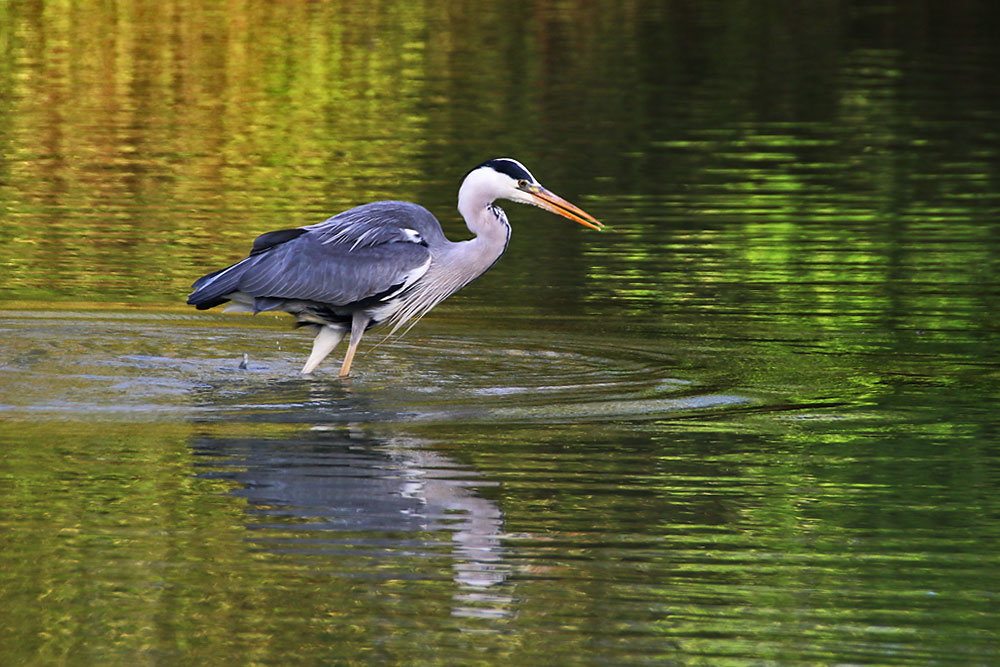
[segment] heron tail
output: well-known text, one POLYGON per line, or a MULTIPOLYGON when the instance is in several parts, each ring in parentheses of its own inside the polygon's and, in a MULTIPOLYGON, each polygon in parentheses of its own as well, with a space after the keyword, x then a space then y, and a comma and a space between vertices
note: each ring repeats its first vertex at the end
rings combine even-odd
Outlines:
POLYGON ((239 291, 238 285, 243 272, 243 265, 248 258, 233 265, 205 275, 194 282, 192 286, 193 290, 187 300, 187 304, 196 306, 197 310, 205 310, 223 304, 230 300, 226 295, 239 291))

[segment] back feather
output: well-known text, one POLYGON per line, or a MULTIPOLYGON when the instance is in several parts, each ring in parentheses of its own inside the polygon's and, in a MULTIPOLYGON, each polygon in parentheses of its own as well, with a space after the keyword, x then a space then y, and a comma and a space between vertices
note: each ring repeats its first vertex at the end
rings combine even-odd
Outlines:
POLYGON ((255 239, 249 256, 238 263, 206 275, 195 282, 187 303, 205 310, 227 302, 230 295, 241 292, 253 297, 268 309, 277 308, 281 300, 298 300, 343 306, 355 304, 390 293, 426 270, 429 259, 428 238, 443 234, 432 215, 422 207, 405 202, 384 201, 353 208, 314 225, 265 233, 255 239))

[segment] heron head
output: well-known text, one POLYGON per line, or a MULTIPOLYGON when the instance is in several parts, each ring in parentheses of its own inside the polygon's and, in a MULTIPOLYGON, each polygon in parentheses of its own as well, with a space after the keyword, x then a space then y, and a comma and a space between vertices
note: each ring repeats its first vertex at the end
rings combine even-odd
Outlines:
POLYGON ((595 218, 570 202, 543 187, 521 163, 511 158, 495 158, 482 163, 467 174, 459 192, 460 210, 463 200, 483 201, 485 205, 502 198, 519 203, 533 205, 574 221, 593 229, 602 229, 604 225, 595 218))

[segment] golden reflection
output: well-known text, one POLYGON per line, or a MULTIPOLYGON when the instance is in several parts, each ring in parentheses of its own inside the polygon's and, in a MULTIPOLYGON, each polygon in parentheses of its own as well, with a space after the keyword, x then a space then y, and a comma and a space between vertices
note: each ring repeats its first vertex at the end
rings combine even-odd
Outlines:
POLYGON ((416 198, 411 185, 418 181, 413 155, 420 150, 419 132, 425 120, 416 102, 426 77, 423 53, 424 13, 404 1, 374 12, 364 5, 342 7, 334 3, 225 4, 140 2, 83 10, 74 5, 47 5, 41 13, 4 11, 15 24, 15 62, 4 131, 11 150, 3 159, 19 202, 5 224, 21 242, 16 255, 26 267, 62 266, 62 280, 102 280, 117 288, 114 272, 123 270, 134 278, 142 266, 173 264, 169 247, 176 244, 185 261, 208 262, 207 257, 189 258, 206 236, 246 236, 247 230, 290 224, 273 220, 290 211, 316 212, 295 224, 314 222, 326 213, 391 193, 398 198, 416 198), (37 235, 38 224, 50 226, 54 233, 37 235))

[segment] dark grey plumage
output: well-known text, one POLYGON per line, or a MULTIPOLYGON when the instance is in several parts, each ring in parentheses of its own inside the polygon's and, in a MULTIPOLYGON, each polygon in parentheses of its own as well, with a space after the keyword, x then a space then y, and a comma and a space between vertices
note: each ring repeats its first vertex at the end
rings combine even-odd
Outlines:
POLYGON ((331 310, 343 314, 334 321, 349 321, 352 309, 400 289, 411 274, 430 259, 429 243, 446 241, 436 220, 431 213, 419 205, 400 201, 380 201, 348 210, 316 225, 262 234, 256 239, 249 257, 223 270, 207 275, 195 282, 188 303, 202 310, 220 305, 242 294, 253 298, 252 309, 256 312, 291 308, 323 312, 331 310))

